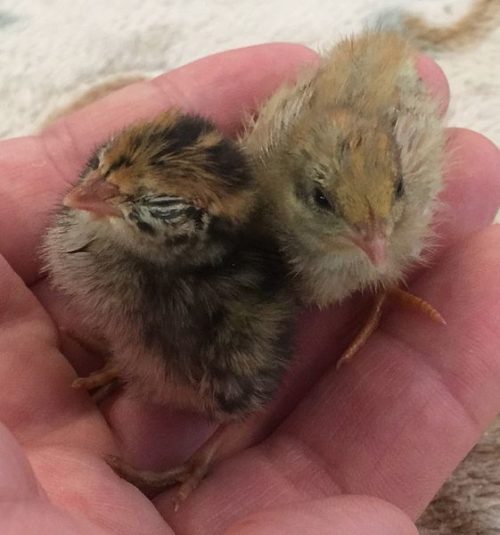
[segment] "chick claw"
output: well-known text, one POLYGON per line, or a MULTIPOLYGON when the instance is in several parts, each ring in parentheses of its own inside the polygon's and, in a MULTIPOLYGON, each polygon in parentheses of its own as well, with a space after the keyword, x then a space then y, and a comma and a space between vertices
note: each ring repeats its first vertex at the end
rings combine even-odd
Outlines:
POLYGON ((337 370, 348 361, 352 359, 373 333, 379 324, 385 302, 387 301, 388 296, 395 298, 400 304, 424 313, 434 321, 445 325, 446 323, 443 317, 432 305, 421 298, 399 288, 392 288, 389 290, 380 292, 376 295, 374 304, 370 314, 363 327, 342 355, 336 365, 337 370))

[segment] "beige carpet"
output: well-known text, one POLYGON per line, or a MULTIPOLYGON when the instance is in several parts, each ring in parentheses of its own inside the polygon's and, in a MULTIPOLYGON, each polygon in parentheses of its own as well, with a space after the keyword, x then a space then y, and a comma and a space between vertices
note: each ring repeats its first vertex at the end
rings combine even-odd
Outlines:
MULTIPOLYGON (((405 6, 426 15, 436 23, 447 21, 463 12, 470 0, 369 1, 359 0, 202 0, 0 0, 0 138, 32 133, 52 111, 73 100, 101 80, 130 72, 159 73, 215 51, 269 41, 298 41, 317 48, 326 45, 351 32, 360 29, 367 19, 373 19, 380 7, 405 6)), ((500 423, 499 421, 469 455, 420 520, 421 534, 443 534, 486 535, 500 533, 500 423)), ((500 144, 500 78, 498 74, 500 59, 500 29, 481 43, 466 50, 438 55, 437 59, 449 77, 453 97, 449 124, 469 127, 481 132, 500 144)))

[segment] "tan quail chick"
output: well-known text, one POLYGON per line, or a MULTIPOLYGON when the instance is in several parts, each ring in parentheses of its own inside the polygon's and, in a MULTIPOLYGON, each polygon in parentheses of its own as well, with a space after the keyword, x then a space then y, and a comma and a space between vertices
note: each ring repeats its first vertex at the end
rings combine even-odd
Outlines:
POLYGON ((323 57, 319 67, 305 72, 295 85, 285 85, 272 96, 249 125, 241 142, 251 156, 266 210, 268 223, 275 233, 296 277, 298 294, 303 302, 323 306, 340 301, 357 291, 372 290, 376 295, 373 309, 364 327, 340 359, 339 364, 352 357, 377 326, 387 294, 423 311, 436 321, 445 323, 440 314, 429 304, 399 288, 410 268, 422 260, 422 254, 432 241, 431 221, 438 205, 437 197, 442 187, 444 132, 437 105, 427 93, 416 71, 416 49, 454 49, 478 40, 499 23, 500 0, 474 0, 465 14, 450 26, 435 26, 416 16, 400 11, 387 11, 379 17, 377 28, 341 42, 323 57))
POLYGON ((293 86, 282 87, 264 106, 242 141, 253 161, 268 219, 295 274, 301 301, 322 307, 342 300, 357 291, 370 290, 378 293, 373 313, 366 327, 344 356, 350 357, 376 325, 387 292, 391 291, 428 311, 436 319, 443 320, 430 306, 397 289, 410 268, 421 260, 422 254, 432 236, 430 225, 438 203, 437 198, 443 184, 444 129, 436 107, 419 78, 415 64, 415 53, 405 39, 394 32, 370 31, 342 42, 324 57, 318 70, 306 74, 293 86))

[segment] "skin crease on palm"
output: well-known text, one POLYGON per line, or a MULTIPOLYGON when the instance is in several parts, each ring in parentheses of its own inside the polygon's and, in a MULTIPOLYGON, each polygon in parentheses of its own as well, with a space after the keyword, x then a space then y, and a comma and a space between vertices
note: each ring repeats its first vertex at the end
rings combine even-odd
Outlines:
MULTIPOLYGON (((17 533, 85 534, 229 533, 234 534, 326 533, 417 534, 413 522, 500 409, 500 337, 497 326, 500 313, 500 226, 489 227, 500 202, 500 157, 496 148, 479 134, 457 129, 449 131, 447 188, 443 196, 446 208, 438 227, 440 243, 428 267, 415 275, 410 290, 433 303, 449 322, 445 328, 409 311, 388 309, 378 330, 351 363, 336 372, 335 360, 352 336, 368 300, 355 299, 324 312, 304 311, 297 336, 297 358, 283 389, 256 436, 265 437, 259 444, 219 464, 176 514, 171 507, 171 491, 160 494, 151 503, 140 491, 117 477, 102 459, 102 454, 121 454, 140 468, 162 469, 188 455, 210 430, 203 418, 115 395, 98 409, 86 394, 69 388, 75 373, 84 374, 100 366, 99 356, 86 354, 66 337, 60 346, 55 324, 79 332, 78 319, 69 322, 63 303, 37 274, 36 249, 53 208, 76 176, 92 148, 116 130, 136 119, 150 117, 173 104, 212 117, 226 133, 234 134, 245 110, 252 109, 284 79, 293 78, 301 65, 317 60, 314 52, 297 45, 274 44, 228 52, 192 63, 150 82, 132 85, 57 122, 40 136, 0 142, 0 372, 0 532, 17 533)), ((446 82, 440 70, 427 58, 420 58, 418 68, 433 95, 446 107, 448 94, 446 82)))

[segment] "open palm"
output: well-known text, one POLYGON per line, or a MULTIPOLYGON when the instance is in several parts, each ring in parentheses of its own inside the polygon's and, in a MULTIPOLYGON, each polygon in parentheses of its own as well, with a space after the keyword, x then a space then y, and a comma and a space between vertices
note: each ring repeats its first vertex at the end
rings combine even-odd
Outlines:
MULTIPOLYGON (((87 373, 99 365, 99 356, 88 354, 57 331, 64 327, 78 332, 79 324, 38 273, 37 247, 52 210, 95 145, 126 124, 174 105, 210 116, 229 134, 236 132, 244 112, 252 109, 284 79, 293 77, 300 66, 317 58, 313 52, 300 46, 275 44, 233 51, 201 60, 149 82, 133 85, 59 121, 41 135, 0 142, 0 422, 0 532, 5 533, 139 534, 288 533, 417 533, 410 519, 416 518, 500 408, 500 332, 500 227, 488 227, 500 202, 500 157, 495 147, 479 135, 461 129, 449 132, 450 164, 443 217, 438 227, 441 241, 430 267, 416 276, 410 290, 433 303, 449 322, 446 328, 405 310, 387 310, 381 326, 353 362, 336 372, 335 361, 358 326, 366 300, 357 299, 322 313, 303 312, 297 337, 297 358, 277 401, 254 429, 258 444, 222 462, 177 513, 173 513, 169 491, 155 497, 153 503, 138 490, 116 476, 102 459, 103 454, 119 453, 139 467, 161 469, 182 459, 210 432, 210 424, 199 416, 146 405, 118 394, 97 408, 86 394, 69 388, 75 373, 87 373)), ((437 66, 423 57, 418 66, 432 93, 446 106, 447 85, 437 66)))

